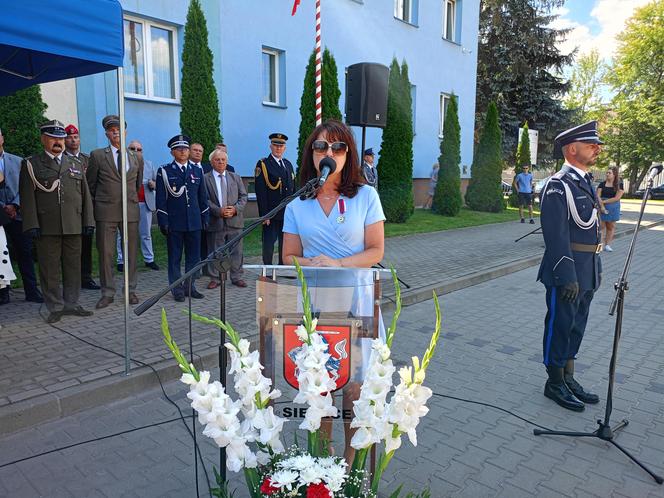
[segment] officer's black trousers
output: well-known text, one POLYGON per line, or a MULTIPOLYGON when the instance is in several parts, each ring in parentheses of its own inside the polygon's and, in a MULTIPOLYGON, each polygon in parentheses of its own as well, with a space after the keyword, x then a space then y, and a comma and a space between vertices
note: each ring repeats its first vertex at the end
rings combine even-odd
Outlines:
MULTIPOLYGON (((168 263, 168 273, 169 283, 172 283, 181 277, 181 263, 183 251, 185 255, 185 272, 191 270, 200 260, 200 240, 201 230, 184 232, 180 231, 170 231, 167 237, 168 263)), ((186 294, 185 287, 181 286, 172 290, 173 295, 182 294, 186 294)), ((192 281, 192 289, 196 288, 192 281)), ((197 277, 195 274, 193 280, 197 277)))
POLYGON ((82 235, 81 240, 81 280, 84 284, 92 280, 92 257, 93 235, 82 235))
POLYGON ((279 257, 276 264, 283 264, 282 259, 283 231, 283 220, 278 220, 272 219, 269 225, 263 225, 262 240, 262 257, 264 265, 273 265, 274 244, 278 241, 278 253, 279 257))
POLYGON ((562 287, 550 287, 546 286, 547 313, 545 320, 543 343, 543 361, 546 366, 564 367, 568 359, 574 359, 581 344, 586 326, 590 305, 594 295, 594 290, 582 291, 574 302, 567 302, 562 300, 562 287))

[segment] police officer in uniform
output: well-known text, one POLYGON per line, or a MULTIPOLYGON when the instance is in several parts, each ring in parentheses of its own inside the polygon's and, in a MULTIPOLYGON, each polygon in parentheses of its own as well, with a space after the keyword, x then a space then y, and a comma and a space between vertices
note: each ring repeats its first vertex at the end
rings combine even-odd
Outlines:
POLYGON ((364 151, 363 156, 362 169, 362 173, 365 179, 367 185, 377 188, 378 179, 377 176, 377 170, 374 164, 375 155, 372 148, 369 148, 364 151))
POLYGON ((90 316, 92 312, 83 309, 78 303, 81 284, 81 235, 91 235, 94 230, 93 206, 82 162, 75 158, 64 154, 66 133, 63 124, 55 119, 41 126, 41 141, 45 151, 24 159, 22 163, 19 181, 24 232, 36 240, 41 285, 46 305, 49 311, 47 323, 58 322, 63 315, 90 316), (60 274, 62 270, 63 289, 60 288, 60 274))
MULTIPOLYGON (((168 273, 169 283, 172 283, 181 277, 180 267, 183 251, 185 255, 185 271, 190 271, 200 260, 201 231, 207 229, 209 218, 209 211, 207 191, 203 179, 203 170, 189 162, 189 150, 190 140, 188 136, 180 134, 170 139, 168 145, 174 160, 158 169, 156 183, 156 205, 159 229, 167 237, 168 265, 168 273)), ((189 292, 189 285, 182 285, 171 290, 175 300, 181 302, 189 292)), ((199 299, 205 297, 197 291, 192 280, 191 297, 199 299)))
POLYGON ((574 361, 583 338, 591 302, 601 280, 600 233, 598 216, 599 206, 588 170, 597 160, 603 143, 599 137, 595 120, 560 133, 554 141, 555 153, 565 158, 565 163, 560 171, 551 177, 543 189, 541 197, 541 224, 546 247, 537 278, 546 286, 547 315, 546 313, 543 342, 543 358, 548 375, 543 394, 563 407, 575 411, 583 411, 586 403, 594 404, 599 402, 599 396, 586 391, 574 377, 574 361))
MULTIPOLYGON (((92 257, 93 235, 82 235, 81 262, 81 285, 83 289, 99 290, 100 286, 96 284, 92 277, 92 257)), ((77 158, 82 163, 84 172, 87 173, 90 155, 83 153, 80 149, 80 136, 79 131, 75 125, 70 124, 64 129, 67 135, 65 139, 65 154, 77 158)))
MULTIPOLYGON (((255 170, 255 190, 260 217, 264 215, 277 206, 283 198, 293 193, 295 186, 295 174, 292 164, 283 157, 286 148, 287 136, 281 133, 269 134, 271 154, 257 162, 255 170)), ((271 220, 266 220, 263 225, 262 242, 262 256, 264 265, 271 265, 273 261, 274 244, 278 241, 278 251, 279 255, 278 264, 282 264, 283 224, 284 210, 280 210, 271 220)))

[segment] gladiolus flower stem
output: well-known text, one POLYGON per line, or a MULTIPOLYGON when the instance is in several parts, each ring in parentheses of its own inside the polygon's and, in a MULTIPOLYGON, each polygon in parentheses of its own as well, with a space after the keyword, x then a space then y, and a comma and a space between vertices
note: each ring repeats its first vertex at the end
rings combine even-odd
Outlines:
POLYGON ((377 495, 378 491, 379 484, 383 473, 386 469, 390 462, 395 452, 395 449, 386 454, 381 452, 378 463, 377 468, 372 480, 371 491, 377 495))

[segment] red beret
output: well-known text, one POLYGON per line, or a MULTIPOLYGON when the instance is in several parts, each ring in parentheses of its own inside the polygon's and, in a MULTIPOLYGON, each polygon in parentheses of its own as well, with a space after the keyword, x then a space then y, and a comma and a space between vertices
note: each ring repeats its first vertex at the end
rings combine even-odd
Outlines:
POLYGON ((73 124, 69 124, 69 125, 65 127, 65 131, 67 134, 68 135, 79 134, 79 130, 73 124))

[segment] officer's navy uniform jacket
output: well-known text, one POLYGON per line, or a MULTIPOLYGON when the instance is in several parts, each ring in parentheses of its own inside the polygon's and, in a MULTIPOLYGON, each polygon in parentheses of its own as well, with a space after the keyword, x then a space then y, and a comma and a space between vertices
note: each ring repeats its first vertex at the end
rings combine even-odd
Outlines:
POLYGON ((543 348, 545 366, 563 367, 567 360, 575 358, 584 334, 590 303, 601 279, 601 261, 598 251, 590 250, 592 246, 599 247, 601 241, 598 214, 599 208, 594 189, 590 183, 569 165, 565 164, 546 184, 541 195, 541 225, 546 248, 540 267, 537 279, 545 285, 547 290, 547 315, 545 321, 543 348), (580 289, 578 298, 572 304, 561 300, 561 287, 577 281, 580 289), (583 244, 585 251, 580 251, 572 248, 572 244, 583 244))
MULTIPOLYGON (((204 184, 202 169, 188 162, 184 174, 179 165, 174 161, 159 168, 156 181, 156 203, 158 223, 160 227, 168 229, 167 241, 168 257, 168 268, 169 284, 181 277, 180 266, 183 249, 185 253, 185 271, 190 271, 200 260, 201 231, 208 224, 209 212, 207 191, 204 184)), ((173 295, 186 293, 187 287, 173 289, 173 295)))

